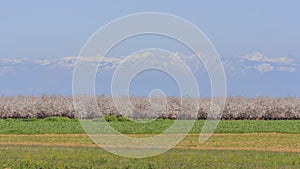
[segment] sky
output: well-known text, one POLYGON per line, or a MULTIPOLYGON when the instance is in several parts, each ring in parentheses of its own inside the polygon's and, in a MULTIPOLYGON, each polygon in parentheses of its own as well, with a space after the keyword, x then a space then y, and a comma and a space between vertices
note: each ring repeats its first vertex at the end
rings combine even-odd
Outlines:
MULTIPOLYGON (((98 1, 35 1, 31 0, 25 1, 1 1, 0 9, 0 95, 38 95, 43 93, 47 94, 72 95, 72 76, 75 60, 83 46, 91 35, 100 28, 111 21, 123 16, 139 12, 162 12, 178 16, 187 20, 199 28, 210 40, 220 56, 224 66, 227 82, 227 95, 234 96, 238 95, 251 97, 260 96, 284 97, 289 96, 300 96, 299 86, 300 80, 299 68, 300 52, 299 44, 300 36, 300 22, 298 22, 300 14, 300 2, 296 0, 280 1, 261 1, 257 0, 245 1, 230 0, 224 1, 180 1, 176 2, 168 0, 164 1, 108 1, 104 2, 98 1)), ((167 90, 170 95, 178 94, 178 88, 173 83, 168 89, 170 77, 160 74, 155 74, 137 77, 132 87, 132 95, 147 95, 151 87, 155 88, 160 87, 167 90), (150 85, 154 78, 160 79, 154 85, 150 85), (149 86, 149 90, 144 90, 145 86, 149 86)), ((112 70, 106 70, 98 74, 96 90, 100 93, 109 93, 109 80, 112 74, 112 70)), ((203 88, 199 89, 204 96, 209 96, 210 90, 206 75, 202 78, 197 79, 203 88)), ((192 55, 182 50, 175 45, 171 51, 181 53, 182 57, 192 55)), ((114 54, 119 57, 126 55, 123 50, 115 50, 114 54)), ((164 40, 153 39, 159 44, 165 45, 164 40)), ((203 72, 196 72, 202 77, 203 72)))

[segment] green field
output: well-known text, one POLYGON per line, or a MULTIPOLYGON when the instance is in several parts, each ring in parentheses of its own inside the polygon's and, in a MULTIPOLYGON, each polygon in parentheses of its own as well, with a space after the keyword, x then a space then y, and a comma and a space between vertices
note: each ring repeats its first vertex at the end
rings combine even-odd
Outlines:
MULTIPOLYGON (((208 141, 202 144, 198 143, 198 135, 205 121, 196 121, 194 126, 186 138, 173 149, 163 154, 154 157, 141 159, 135 159, 120 157, 105 151, 94 144, 91 140, 84 132, 80 124, 77 120, 64 118, 49 118, 47 119, 38 119, 14 120, 12 119, 0 120, 0 168, 296 168, 300 168, 300 121, 295 120, 277 121, 243 120, 239 121, 220 121, 218 127, 215 132, 208 141)), ((129 136, 138 137, 148 137, 159 133, 173 124, 173 120, 157 120, 150 123, 141 124, 128 121, 113 121, 108 123, 117 130, 129 136)), ((94 120, 94 123, 104 123, 100 120, 94 120)))
POLYGON ((254 151, 233 151, 227 150, 223 151, 217 150, 190 150, 174 149, 164 154, 158 156, 145 159, 134 159, 119 157, 99 149, 93 148, 71 147, 59 147, 25 146, 1 146, 0 166, 10 168, 90 168, 295 168, 299 168, 300 165, 299 154, 291 153, 260 152, 254 151))
MULTIPOLYGON (((0 134, 81 134, 85 133, 80 124, 77 120, 73 119, 63 118, 51 118, 47 119, 34 119, 14 120, 12 119, 0 120, 0 134)), ((268 121, 260 120, 221 120, 215 132, 216 133, 283 133, 300 134, 300 120, 272 120, 268 121)), ((117 121, 109 122, 109 125, 120 132, 126 134, 158 134, 160 133, 173 124, 173 120, 158 120, 148 123, 137 123, 129 121, 117 121)), ((196 120, 193 127, 189 133, 195 134, 200 133, 205 121, 203 120, 196 120)), ((94 123, 105 123, 102 121, 98 121, 96 119, 94 123)))

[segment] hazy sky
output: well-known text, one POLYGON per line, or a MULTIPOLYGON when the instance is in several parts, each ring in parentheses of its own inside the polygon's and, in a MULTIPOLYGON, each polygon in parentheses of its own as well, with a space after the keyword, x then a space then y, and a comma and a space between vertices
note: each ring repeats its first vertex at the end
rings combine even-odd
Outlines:
MULTIPOLYGON (((205 1, 180 1, 176 2, 171 0, 159 1, 108 1, 104 2, 98 1, 35 1, 31 0, 23 1, 10 0, 0 2, 0 60, 0 70, 1 94, 30 94, 39 87, 30 87, 30 83, 26 79, 34 81, 35 77, 43 77, 42 72, 47 72, 53 77, 44 81, 37 93, 47 93, 47 86, 63 86, 69 90, 65 93, 70 94, 71 73, 51 73, 47 70, 40 71, 39 74, 33 75, 28 78, 16 76, 18 73, 12 74, 16 66, 21 70, 22 65, 12 65, 7 59, 26 57, 30 60, 41 59, 58 59, 69 56, 77 56, 80 50, 88 38, 98 29, 112 20, 130 14, 138 12, 164 12, 179 16, 191 22, 203 31, 212 42, 221 56, 230 60, 234 57, 244 56, 250 53, 257 52, 271 59, 267 61, 262 59, 260 63, 252 63, 251 56, 247 56, 251 66, 257 70, 258 75, 251 76, 245 81, 260 81, 256 83, 250 82, 252 88, 241 82, 246 76, 235 76, 229 77, 229 94, 236 95, 273 95, 277 96, 300 95, 296 87, 300 82, 299 78, 300 38, 300 1, 295 0, 279 1, 264 1, 258 0, 240 1, 236 0, 216 1, 209 0, 205 1), (295 63, 280 65, 270 65, 274 63, 272 58, 286 57, 295 61, 295 63), (260 87, 271 90, 266 93, 255 90, 260 87), (276 70, 280 72, 269 75, 263 73, 276 70), (268 88, 271 83, 276 83, 280 86, 273 86, 274 90, 268 88), (12 83, 24 83, 24 88, 12 83), (60 83, 65 77, 69 80, 60 83), (289 90, 274 91, 282 89, 281 87, 289 90), (288 75, 281 72, 289 73, 288 75)), ((51 93, 58 94, 52 91, 62 92, 66 90, 53 88, 51 93)), ((230 62, 231 68, 240 66, 230 62)), ((35 73, 37 69, 26 71, 35 73)))
POLYGON ((259 0, 243 1, 213 1, 209 0, 205 1, 180 1, 176 2, 172 1, 108 1, 104 2, 98 1, 34 1, 30 0, 26 1, 16 1, 13 0, 1 2, 0 9, 1 28, 0 35, 0 57, 15 57, 19 56, 36 57, 62 57, 68 55, 77 55, 80 49, 90 35, 103 25, 113 20, 122 16, 138 12, 165 12, 185 18, 200 28, 210 39, 213 42, 221 56, 235 56, 255 51, 257 51, 273 57, 285 56, 298 57, 300 54, 299 42, 300 36, 300 24, 299 20, 300 12, 300 2, 296 0, 278 1, 263 1, 259 0))

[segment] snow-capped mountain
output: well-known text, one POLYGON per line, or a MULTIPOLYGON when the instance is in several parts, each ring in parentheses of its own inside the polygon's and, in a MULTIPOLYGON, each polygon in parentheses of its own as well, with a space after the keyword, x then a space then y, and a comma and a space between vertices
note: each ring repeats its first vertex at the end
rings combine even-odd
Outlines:
MULTIPOLYGON (((300 78, 299 70, 300 68, 300 60, 286 56, 278 57, 269 57, 257 52, 251 53, 236 57, 221 57, 227 80, 227 89, 229 95, 237 95, 254 96, 259 95, 282 96, 290 96, 288 95, 300 96, 298 89, 300 78)), ((1 83, 0 94, 5 95, 30 94, 41 94, 39 93, 70 95, 72 90, 72 74, 77 58, 76 56, 68 56, 61 58, 33 58, 27 57, 5 58, 0 58, 0 81, 1 83)), ((103 60, 99 65, 99 73, 97 74, 99 81, 107 81, 106 86, 98 92, 109 92, 109 80, 113 72, 122 62, 127 56, 106 58, 99 55, 95 57, 85 58, 79 61, 93 62, 97 66, 99 58, 103 60)), ((171 65, 176 66, 172 58, 176 57, 181 58, 196 75, 198 82, 209 88, 209 82, 204 82, 209 80, 207 76, 203 76, 206 72, 205 68, 200 59, 193 55, 187 55, 179 53, 172 53, 173 57, 159 61, 166 66, 171 65)), ((138 55, 131 57, 132 61, 140 59, 142 56, 138 55)), ((139 85, 147 85, 147 78, 139 85)), ((205 94, 206 88, 203 95, 209 95, 209 92, 205 94)), ((155 78, 149 75, 150 78, 155 78)))

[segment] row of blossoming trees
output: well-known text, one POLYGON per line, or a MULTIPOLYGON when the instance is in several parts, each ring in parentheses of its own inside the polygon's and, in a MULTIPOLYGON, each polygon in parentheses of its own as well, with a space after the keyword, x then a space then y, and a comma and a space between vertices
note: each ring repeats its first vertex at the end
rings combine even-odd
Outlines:
MULTIPOLYGON (((180 119, 206 119, 210 111, 211 99, 207 98, 201 98, 197 99, 193 98, 189 98, 183 105, 181 99, 176 97, 160 98, 130 97, 129 101, 128 103, 128 98, 121 98, 113 100, 111 97, 102 95, 95 97, 88 97, 86 96, 76 97, 80 100, 75 103, 82 103, 83 104, 73 106, 73 97, 59 96, 51 96, 43 95, 38 97, 32 96, 16 96, 12 97, 4 96, 0 97, 0 118, 43 118, 51 116, 61 116, 73 118, 98 118, 107 115, 125 116, 132 118, 157 118, 180 119), (192 112, 195 105, 197 105, 198 112, 192 112), (124 106, 122 105, 122 101, 124 101, 124 106)), ((222 119, 232 120, 241 119, 259 119, 263 120, 286 119, 300 119, 300 98, 289 97, 285 98, 280 98, 258 97, 253 98, 237 97, 227 97, 222 115, 222 119)))

